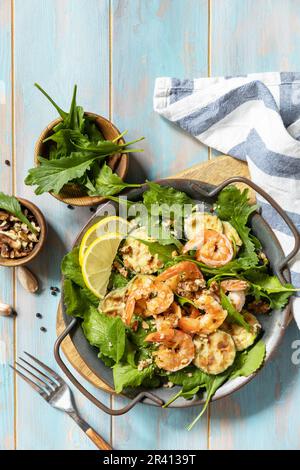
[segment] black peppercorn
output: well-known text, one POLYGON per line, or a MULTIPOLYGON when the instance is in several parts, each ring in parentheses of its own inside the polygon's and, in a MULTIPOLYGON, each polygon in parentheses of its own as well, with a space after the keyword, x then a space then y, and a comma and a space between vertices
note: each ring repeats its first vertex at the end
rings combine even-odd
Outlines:
POLYGON ((10 166, 10 161, 9 160, 5 160, 5 165, 10 166))
POLYGON ((41 313, 37 312, 39 313, 36 313, 36 317, 41 319, 42 317, 41 313))
POLYGON ((90 212, 95 213, 96 211, 97 210, 93 207, 91 207, 90 210, 90 212))
POLYGON ((48 330, 46 328, 42 326, 40 329, 40 331, 45 332, 48 330))
POLYGON ((50 288, 51 291, 56 292, 60 292, 60 289, 58 287, 52 286, 50 288))
POLYGON ((68 210, 69 209, 73 210, 74 208, 72 205, 68 204, 67 208, 68 206, 68 210))

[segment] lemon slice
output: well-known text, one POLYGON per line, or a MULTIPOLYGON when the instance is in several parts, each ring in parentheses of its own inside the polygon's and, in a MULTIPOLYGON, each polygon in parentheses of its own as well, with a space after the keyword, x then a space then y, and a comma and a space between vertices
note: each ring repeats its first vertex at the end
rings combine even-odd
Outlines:
POLYGON ((110 216, 101 220, 88 229, 83 237, 80 245, 79 254, 79 261, 81 266, 83 262, 84 255, 88 247, 98 238, 108 233, 118 233, 124 236, 129 232, 130 223, 125 219, 117 216, 110 216))
POLYGON ((121 241, 124 238, 122 234, 118 233, 110 233, 102 236, 93 241, 84 253, 82 264, 82 273, 85 284, 98 298, 103 298, 106 293, 107 287, 111 273, 112 265, 114 259, 121 241))

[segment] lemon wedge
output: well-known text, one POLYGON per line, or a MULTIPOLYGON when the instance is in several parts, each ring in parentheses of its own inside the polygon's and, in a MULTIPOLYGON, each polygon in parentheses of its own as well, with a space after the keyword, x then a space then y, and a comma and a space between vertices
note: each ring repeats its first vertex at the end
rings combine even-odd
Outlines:
POLYGON ((129 223, 126 219, 116 216, 109 216, 99 221, 87 230, 81 241, 79 252, 79 261, 81 266, 83 262, 84 255, 88 247, 98 238, 108 233, 116 233, 121 234, 124 236, 128 234, 129 230, 129 223))
POLYGON ((119 246, 124 236, 119 233, 109 233, 95 239, 90 245, 84 253, 82 263, 82 273, 85 284, 99 299, 103 298, 106 293, 112 267, 113 261, 116 255, 119 246))

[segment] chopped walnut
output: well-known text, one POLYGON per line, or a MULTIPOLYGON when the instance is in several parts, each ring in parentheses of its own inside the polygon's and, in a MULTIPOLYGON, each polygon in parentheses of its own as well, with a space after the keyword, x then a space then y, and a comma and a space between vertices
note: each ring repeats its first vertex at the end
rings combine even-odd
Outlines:
POLYGON ((37 234, 31 232, 29 227, 25 223, 21 222, 18 218, 4 211, 0 211, 0 256, 4 258, 8 258, 12 259, 25 257, 31 252, 36 244, 39 240, 40 227, 39 227, 33 214, 29 213, 27 209, 24 209, 23 213, 27 216, 28 219, 37 232, 37 234))
POLYGON ((270 306, 267 302, 260 300, 258 301, 254 301, 248 304, 247 309, 251 312, 255 314, 265 314, 269 312, 270 310, 270 306))
POLYGON ((127 278, 128 274, 128 272, 125 267, 121 265, 122 264, 117 261, 114 261, 113 266, 118 272, 126 278, 127 278))

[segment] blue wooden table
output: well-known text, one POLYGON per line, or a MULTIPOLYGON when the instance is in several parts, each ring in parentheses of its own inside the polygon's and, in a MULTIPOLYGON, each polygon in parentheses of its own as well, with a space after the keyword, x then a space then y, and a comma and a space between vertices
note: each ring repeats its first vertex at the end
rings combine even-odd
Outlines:
MULTIPOLYGON (((0 268, 0 299, 15 306, 18 316, 14 319, 0 317, 0 449, 94 449, 93 445, 68 417, 50 408, 25 384, 16 378, 8 366, 24 350, 30 351, 54 367, 53 348, 58 297, 50 295, 49 287, 60 283, 60 260, 90 215, 89 208, 71 210, 47 194, 37 198, 23 181, 29 167, 33 166, 33 148, 39 133, 56 114, 32 84, 38 81, 64 108, 68 105, 74 83, 78 84, 79 102, 87 109, 111 118, 121 130, 129 129, 128 139, 145 134, 144 154, 133 155, 131 161, 130 180, 167 176, 209 158, 212 152, 170 125, 152 111, 152 96, 155 77, 166 75, 185 77, 240 74, 258 71, 300 70, 300 2, 296 0, 0 0, 0 190, 30 198, 39 205, 47 218, 49 226, 48 248, 31 267, 40 277, 42 288, 38 295, 29 294, 18 284, 13 270, 0 268), (43 314, 42 321, 35 318, 36 311, 43 314), (47 328, 47 333, 39 331, 42 325, 47 328), (5 166, 4 160, 10 160, 11 166, 5 166)), ((295 449, 300 447, 300 423, 299 402, 300 382, 299 367, 291 364, 292 342, 300 337, 296 327, 291 325, 278 352, 257 378, 231 397, 212 404, 199 425, 189 432, 185 428, 197 410, 178 410, 168 411, 139 406, 123 417, 112 418, 102 413, 76 392, 76 399, 83 417, 117 449, 281 449, 295 449)), ((101 391, 92 389, 97 396, 116 407, 122 404, 123 399, 112 399, 101 391)))

